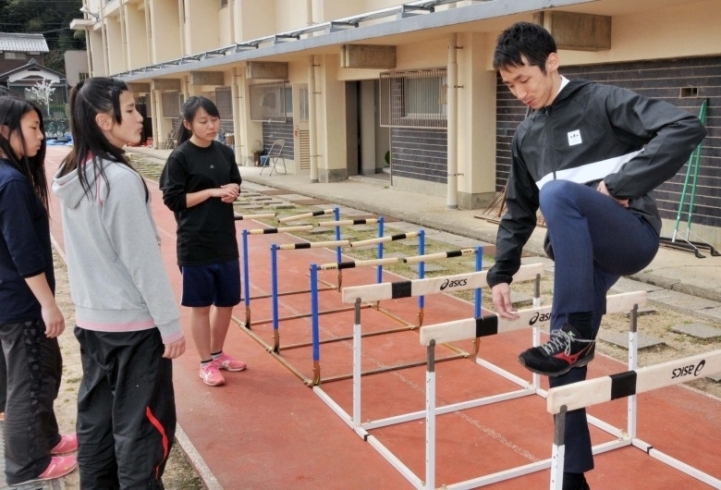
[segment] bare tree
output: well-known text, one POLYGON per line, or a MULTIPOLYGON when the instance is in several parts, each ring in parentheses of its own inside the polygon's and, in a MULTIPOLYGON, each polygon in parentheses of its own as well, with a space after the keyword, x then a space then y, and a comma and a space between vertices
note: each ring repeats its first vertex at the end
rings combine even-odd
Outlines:
POLYGON ((56 89, 52 86, 53 82, 44 78, 43 78, 42 82, 38 82, 30 89, 33 94, 35 100, 39 103, 45 106, 47 111, 47 115, 50 116, 50 102, 52 95, 56 89))

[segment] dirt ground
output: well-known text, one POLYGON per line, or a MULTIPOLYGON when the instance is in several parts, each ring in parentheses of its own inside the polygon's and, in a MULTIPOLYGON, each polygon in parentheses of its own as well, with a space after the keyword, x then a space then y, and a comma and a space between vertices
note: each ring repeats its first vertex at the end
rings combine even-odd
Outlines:
MULTIPOLYGON (((74 432, 77 413, 77 393, 82 374, 80 358, 79 345, 73 334, 74 322, 74 308, 71 299, 67 276, 67 270, 61 257, 55 253, 56 293, 56 300, 65 317, 66 329, 59 339, 63 360, 63 374, 60 392, 55 404, 55 410, 61 432, 65 433, 74 432)), ((177 442, 172 449, 163 479, 165 486, 168 490, 199 490, 205 488, 199 476, 185 458, 177 442)), ((66 490, 80 490, 78 471, 77 470, 63 479, 66 490)))

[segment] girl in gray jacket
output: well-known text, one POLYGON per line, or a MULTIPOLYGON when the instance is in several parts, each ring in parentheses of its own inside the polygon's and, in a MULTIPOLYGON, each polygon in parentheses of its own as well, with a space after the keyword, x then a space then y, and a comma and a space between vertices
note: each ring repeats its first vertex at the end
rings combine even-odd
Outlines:
POLYGON ((143 117, 137 112, 132 94, 124 82, 109 78, 91 78, 77 85, 70 96, 71 126, 74 145, 54 179, 53 190, 61 201, 69 280, 76 311, 75 335, 80 342, 83 376, 79 391, 77 429, 79 445, 78 458, 81 488, 125 489, 136 488, 163 489, 161 478, 173 440, 176 422, 171 360, 184 352, 185 342, 173 293, 162 262, 158 238, 151 212, 148 190, 142 178, 125 159, 122 146, 140 142, 143 117))

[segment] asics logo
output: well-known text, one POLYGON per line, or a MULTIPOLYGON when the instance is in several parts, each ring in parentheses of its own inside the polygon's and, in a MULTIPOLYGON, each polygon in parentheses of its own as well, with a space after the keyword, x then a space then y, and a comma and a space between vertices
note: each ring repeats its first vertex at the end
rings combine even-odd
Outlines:
POLYGON ((692 375, 692 376, 697 377, 703 369, 705 365, 705 360, 701 360, 698 364, 694 364, 674 369, 672 373, 671 379, 692 375))
POLYGON ((551 317, 551 312, 547 313, 543 313, 537 312, 529 321, 529 326, 535 325, 534 324, 539 321, 542 322, 549 321, 551 317))
POLYGON ((453 280, 449 279, 447 279, 441 284, 440 289, 440 291, 443 291, 448 288, 461 287, 466 285, 467 283, 467 279, 457 279, 453 280))

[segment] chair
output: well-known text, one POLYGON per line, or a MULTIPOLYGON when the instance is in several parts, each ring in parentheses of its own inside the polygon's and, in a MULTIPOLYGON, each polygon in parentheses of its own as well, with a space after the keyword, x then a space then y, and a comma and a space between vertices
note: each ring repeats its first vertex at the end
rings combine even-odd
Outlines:
POLYGON ((272 175, 273 171, 280 173, 277 166, 279 162, 282 163, 283 169, 283 174, 287 174, 287 170, 285 160, 282 153, 285 143, 285 139, 277 139, 273 141, 267 155, 261 156, 261 165, 264 161, 263 167, 260 172, 261 176, 267 166, 271 168, 269 175, 272 175))

